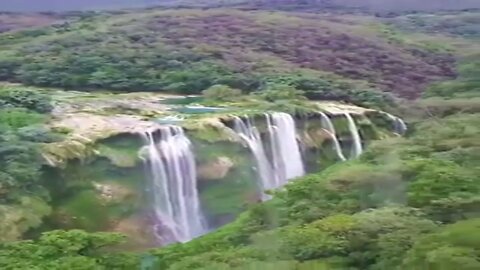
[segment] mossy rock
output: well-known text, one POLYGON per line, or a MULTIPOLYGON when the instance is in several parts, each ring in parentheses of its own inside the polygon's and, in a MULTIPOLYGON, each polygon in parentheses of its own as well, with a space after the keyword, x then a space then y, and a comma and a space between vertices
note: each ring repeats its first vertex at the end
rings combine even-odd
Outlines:
POLYGON ((364 116, 357 118, 358 120, 356 121, 357 127, 359 130, 360 135, 362 139, 362 140, 367 141, 375 140, 379 139, 379 135, 380 135, 378 128, 372 123, 368 117, 364 116))
POLYGON ((55 210, 55 217, 58 223, 58 225, 64 228, 80 228, 89 231, 93 231, 106 230, 109 226, 108 208, 107 208, 93 190, 85 190, 78 193, 74 196, 64 201, 60 207, 55 210))
POLYGON ((234 141, 238 140, 237 136, 232 130, 228 128, 221 122, 220 118, 207 118, 193 121, 189 121, 181 125, 186 129, 186 132, 190 138, 201 140, 212 143, 214 142, 229 141, 234 141))
POLYGON ((51 168, 45 171, 45 177, 44 181, 51 192, 55 213, 50 219, 51 229, 65 229, 78 228, 93 231, 110 229, 116 222, 142 210, 146 204, 143 194, 145 185, 144 180, 144 170, 142 165, 130 168, 122 168, 114 166, 108 159, 93 157, 87 160, 70 160, 64 168, 51 168))
POLYGON ((256 174, 251 168, 239 167, 231 170, 227 176, 221 181, 210 181, 202 182, 200 186, 200 197, 203 208, 210 221, 215 227, 226 224, 224 223, 218 224, 217 221, 226 221, 224 218, 225 216, 233 218, 246 210, 249 204, 256 203, 259 197, 259 188, 256 179, 256 174))
POLYGON ((82 140, 80 139, 70 138, 70 139, 60 142, 45 144, 42 147, 42 155, 45 160, 47 165, 54 167, 64 167, 69 160, 84 160, 96 154, 94 147, 91 141, 82 140))
POLYGON ((243 164, 247 160, 251 158, 250 150, 244 146, 239 142, 227 142, 223 141, 219 142, 211 143, 201 140, 197 138, 191 138, 193 145, 193 150, 195 155, 196 161, 199 166, 214 162, 220 157, 226 157, 230 159, 233 163, 235 167, 239 164, 243 164))
POLYGON ((227 157, 218 157, 217 159, 211 162, 198 166, 197 172, 200 179, 211 180, 222 180, 229 172, 231 168, 235 165, 231 159, 227 157))
POLYGON ((100 141, 96 144, 97 154, 110 160, 112 164, 118 167, 133 167, 137 166, 140 161, 139 155, 138 153, 140 148, 142 147, 143 143, 139 135, 135 134, 127 134, 120 134, 100 141))
POLYGON ((378 111, 374 111, 366 114, 365 115, 376 128, 376 129, 379 134, 378 138, 381 139, 388 138, 386 137, 391 137, 395 131, 394 129, 395 123, 393 119, 389 117, 387 113, 382 112, 378 111))

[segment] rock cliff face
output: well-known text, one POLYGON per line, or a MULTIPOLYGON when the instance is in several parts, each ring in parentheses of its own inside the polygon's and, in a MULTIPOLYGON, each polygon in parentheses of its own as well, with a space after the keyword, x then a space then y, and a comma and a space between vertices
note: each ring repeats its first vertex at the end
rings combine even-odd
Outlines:
MULTIPOLYGON (((200 202, 210 228, 215 228, 232 220, 250 204, 256 202, 262 198, 258 182, 258 168, 253 155, 241 137, 233 129, 235 116, 249 115, 249 119, 254 122, 260 136, 267 140, 268 126, 264 111, 238 108, 199 114, 182 114, 175 111, 180 105, 167 105, 163 100, 171 97, 151 94, 131 94, 90 96, 83 93, 60 93, 56 99, 55 115, 50 124, 53 129, 66 131, 66 140, 44 145, 45 170, 45 181, 51 181, 55 202, 50 224, 57 228, 81 228, 89 230, 106 230, 121 231, 136 239, 139 245, 148 246, 157 244, 149 234, 130 229, 132 223, 150 224, 152 192, 144 162, 146 155, 141 133, 172 124, 182 126, 191 142, 195 158, 200 202)), ((348 158, 353 141, 345 113, 351 115, 356 123, 364 145, 368 145, 369 141, 393 135, 393 121, 382 112, 345 104, 330 102, 311 103, 311 112, 300 114, 292 114, 306 172, 316 172, 340 160, 331 133, 326 129, 320 112, 327 113, 335 128, 335 137, 348 158)))

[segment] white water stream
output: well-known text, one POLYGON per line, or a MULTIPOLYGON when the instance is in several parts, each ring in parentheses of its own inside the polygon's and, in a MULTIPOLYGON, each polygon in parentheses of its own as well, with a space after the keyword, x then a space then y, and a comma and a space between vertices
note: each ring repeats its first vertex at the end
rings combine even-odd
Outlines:
POLYGON ((156 217, 155 231, 162 244, 177 242, 186 242, 205 233, 206 231, 198 197, 196 168, 194 156, 191 148, 191 144, 181 128, 177 126, 165 126, 158 130, 145 132, 143 136, 146 142, 146 146, 148 154, 146 161, 147 168, 149 169, 152 180, 152 188, 154 204, 154 210, 156 217))

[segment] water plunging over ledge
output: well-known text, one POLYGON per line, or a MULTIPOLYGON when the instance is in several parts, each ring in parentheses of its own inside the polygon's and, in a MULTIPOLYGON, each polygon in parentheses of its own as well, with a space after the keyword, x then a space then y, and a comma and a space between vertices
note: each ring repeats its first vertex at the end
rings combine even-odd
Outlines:
MULTIPOLYGON (((267 125, 268 141, 271 153, 267 153, 267 148, 251 118, 247 117, 242 118, 238 117, 234 117, 234 130, 246 143, 255 158, 257 165, 257 172, 260 182, 263 191, 280 187, 287 183, 291 179, 305 175, 304 166, 300 152, 299 144, 297 140, 295 122, 292 116, 286 113, 274 112, 276 113, 265 114, 267 125)), ((268 199, 268 196, 264 195, 263 200, 268 199)))
POLYGON ((166 126, 158 129, 145 132, 143 135, 146 145, 148 156, 145 163, 150 173, 151 181, 151 188, 154 206, 153 207, 156 219, 155 224, 155 232, 162 244, 178 242, 186 242, 207 232, 203 216, 201 212, 199 197, 198 197, 196 168, 194 156, 191 147, 191 142, 185 135, 183 129, 177 126, 166 126))
POLYGON ((325 113, 321 112, 320 113, 321 117, 322 125, 326 131, 327 131, 331 138, 332 139, 337 156, 341 161, 345 161, 346 159, 343 153, 342 148, 339 142, 337 137, 335 128, 331 120, 325 113))
POLYGON ((351 154, 351 158, 355 158, 359 156, 360 156, 363 151, 362 142, 355 122, 351 115, 348 113, 344 113, 345 117, 346 117, 348 122, 348 126, 350 131, 353 142, 353 146, 351 154))

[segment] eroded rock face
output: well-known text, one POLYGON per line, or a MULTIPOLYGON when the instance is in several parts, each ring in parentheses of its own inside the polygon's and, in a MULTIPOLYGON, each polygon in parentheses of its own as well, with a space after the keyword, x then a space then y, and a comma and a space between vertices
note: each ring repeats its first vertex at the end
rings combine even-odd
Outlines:
POLYGON ((135 195, 133 191, 121 185, 114 183, 103 183, 93 182, 93 186, 98 193, 99 198, 105 203, 108 204, 116 203, 120 203, 131 197, 135 195))
POLYGON ((206 164, 202 165, 198 168, 198 175, 200 179, 207 180, 219 180, 223 179, 234 166, 233 162, 230 158, 226 157, 218 157, 213 161, 206 164))
POLYGON ((325 129, 321 128, 316 128, 318 129, 307 130, 309 131, 304 131, 302 135, 302 141, 305 146, 309 148, 316 148, 321 146, 325 141, 326 140, 331 139, 331 135, 329 135, 325 129))
POLYGON ((139 249, 153 247, 157 246, 158 244, 151 229, 152 227, 147 218, 140 215, 129 217, 118 221, 113 227, 112 231, 120 233, 127 236, 131 247, 134 247, 139 249))

